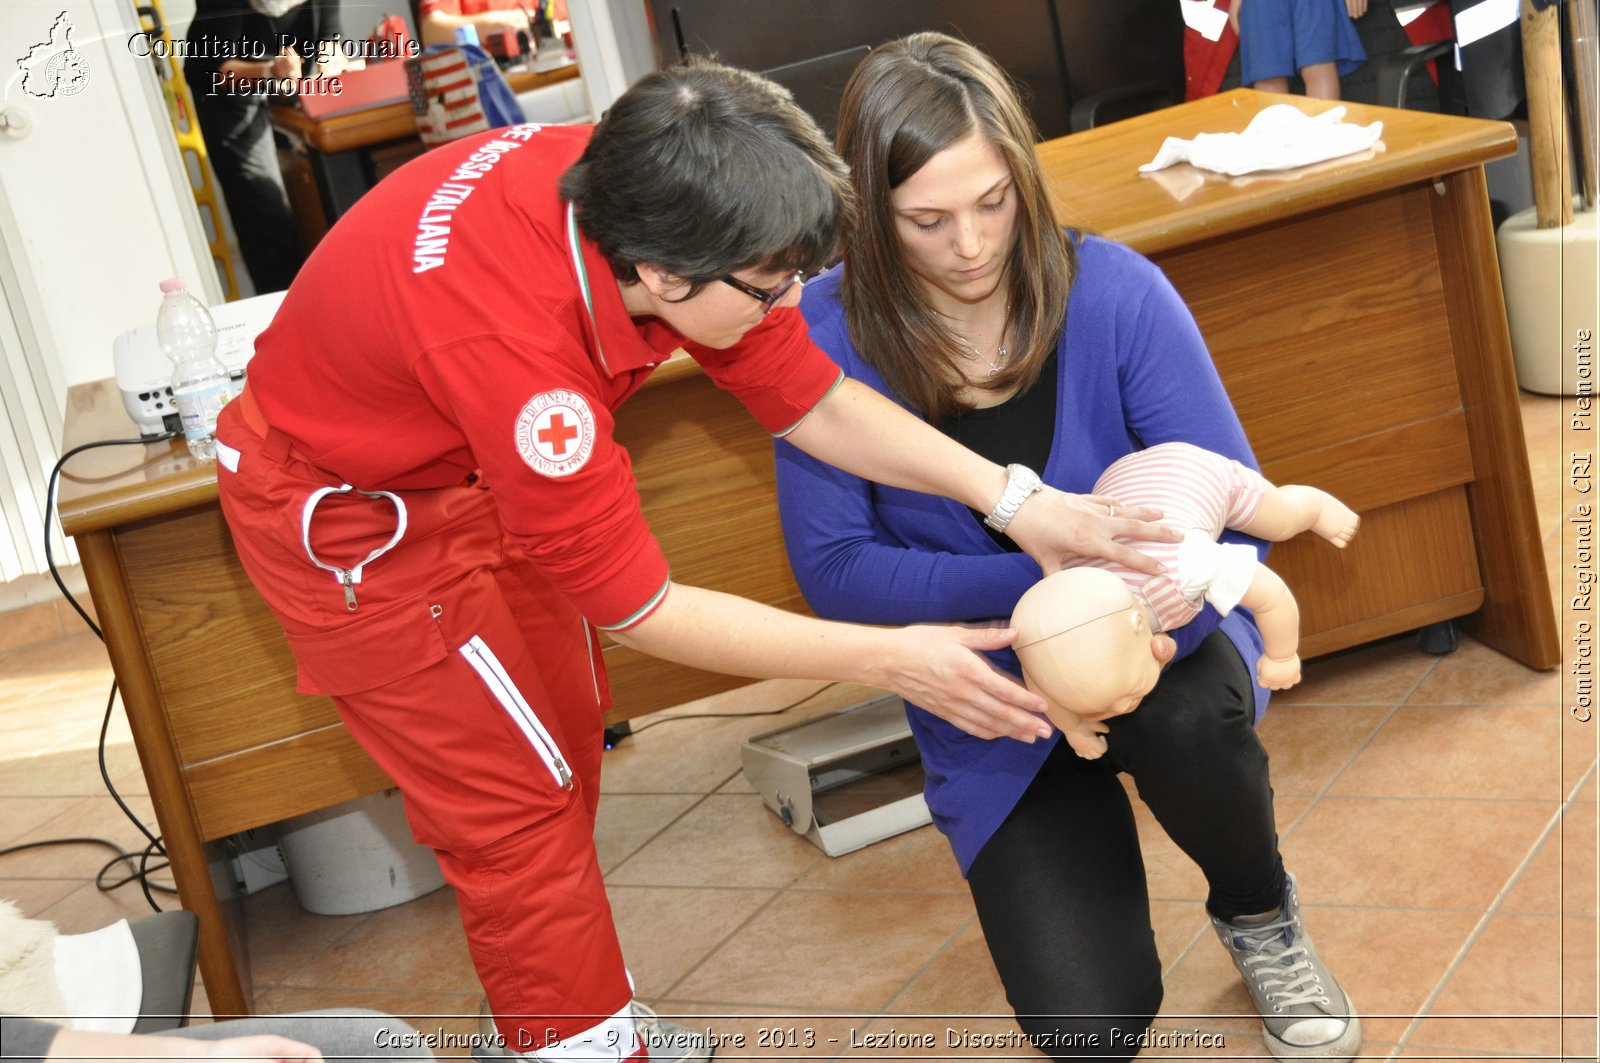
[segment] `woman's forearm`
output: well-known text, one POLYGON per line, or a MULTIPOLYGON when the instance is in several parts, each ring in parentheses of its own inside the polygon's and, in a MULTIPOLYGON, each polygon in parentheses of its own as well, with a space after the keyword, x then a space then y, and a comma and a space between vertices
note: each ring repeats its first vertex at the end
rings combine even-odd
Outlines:
MULTIPOLYGON (((848 378, 830 394, 785 438, 806 453, 865 479, 892 486, 941 495, 961 502, 980 513, 991 514, 1010 481, 1007 470, 963 447, 860 382, 848 378)), ((1116 540, 1120 538, 1175 542, 1181 537, 1173 530, 1153 523, 1161 514, 1146 507, 1118 507, 1114 516, 1106 500, 1044 488, 1021 502, 1005 532, 1049 574, 1074 557, 1102 557, 1152 575, 1160 573, 1158 562, 1116 540)))
POLYGON ((643 622, 612 636, 623 645, 676 662, 726 673, 753 677, 830 679, 855 682, 889 690, 980 737, 1010 737, 1029 742, 1048 735, 1051 729, 1038 714, 1044 711, 1044 700, 992 668, 980 653, 1008 645, 1014 634, 1011 630, 933 626, 882 628, 823 621, 786 612, 737 597, 700 588, 673 584, 660 605, 643 622))
POLYGON ((877 483, 949 497, 983 513, 989 512, 1000 497, 1007 479, 1003 468, 953 441, 880 394, 848 377, 785 438, 803 451, 841 469, 877 483))

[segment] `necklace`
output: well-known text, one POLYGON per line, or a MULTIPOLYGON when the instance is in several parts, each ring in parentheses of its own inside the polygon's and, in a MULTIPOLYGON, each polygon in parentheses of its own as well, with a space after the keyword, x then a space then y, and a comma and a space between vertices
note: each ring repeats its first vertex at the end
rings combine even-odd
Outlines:
POLYGON ((966 358, 981 360, 989 366, 987 375, 991 377, 998 375, 1004 367, 1009 355, 1009 349, 1005 342, 1005 335, 1009 329, 1010 307, 1008 302, 1005 311, 1005 316, 1000 335, 1000 340, 994 350, 994 358, 988 357, 971 338, 959 332, 954 334, 967 351, 966 358))
POLYGON ((968 350, 969 357, 980 359, 989 365, 988 376, 995 376, 1001 371, 1009 353, 1008 348, 1003 342, 995 348, 995 357, 991 359, 966 337, 959 337, 968 350))

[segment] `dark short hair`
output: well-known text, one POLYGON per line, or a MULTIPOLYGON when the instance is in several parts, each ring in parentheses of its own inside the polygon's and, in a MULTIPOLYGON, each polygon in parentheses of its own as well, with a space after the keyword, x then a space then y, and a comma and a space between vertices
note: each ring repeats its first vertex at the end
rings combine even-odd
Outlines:
POLYGON ((599 122, 583 155, 561 178, 560 195, 574 204, 580 230, 600 247, 620 281, 636 282, 638 262, 658 266, 690 283, 689 295, 726 274, 745 269, 816 272, 835 259, 854 216, 854 200, 847 171, 820 130, 783 87, 747 71, 694 57, 645 76, 617 99, 599 122))

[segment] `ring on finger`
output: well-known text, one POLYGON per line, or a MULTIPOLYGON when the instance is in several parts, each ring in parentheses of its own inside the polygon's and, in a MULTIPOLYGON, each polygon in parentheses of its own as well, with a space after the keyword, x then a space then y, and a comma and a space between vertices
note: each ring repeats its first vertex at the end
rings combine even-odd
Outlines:
POLYGON ((1108 513, 1108 517, 1112 518, 1116 518, 1116 507, 1114 503, 1107 503, 1108 513))

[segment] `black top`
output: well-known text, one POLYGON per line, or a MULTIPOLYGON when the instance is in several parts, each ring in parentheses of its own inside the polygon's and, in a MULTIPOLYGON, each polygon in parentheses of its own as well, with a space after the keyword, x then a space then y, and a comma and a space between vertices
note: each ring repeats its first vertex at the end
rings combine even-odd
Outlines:
MULTIPOLYGON (((1057 353, 1052 350, 1034 387, 995 406, 971 411, 965 414, 934 420, 934 427, 981 456, 1002 465, 1020 464, 1041 473, 1048 460, 1056 422, 1057 353)), ((1020 547, 1004 533, 983 525, 984 529, 996 542, 1009 551, 1019 551, 1020 547)), ((988 515, 972 511, 980 522, 988 515)))
POLYGON ((318 42, 336 40, 341 34, 339 0, 310 0, 275 18, 256 12, 246 0, 197 0, 194 18, 188 30, 185 75, 195 93, 209 92, 212 74, 229 58, 257 62, 273 59, 284 47, 293 47, 309 65, 316 57, 318 42))

